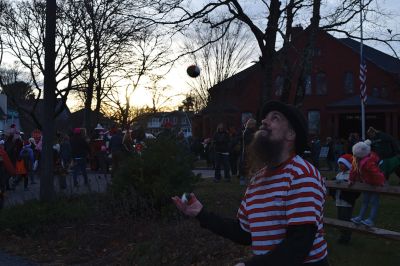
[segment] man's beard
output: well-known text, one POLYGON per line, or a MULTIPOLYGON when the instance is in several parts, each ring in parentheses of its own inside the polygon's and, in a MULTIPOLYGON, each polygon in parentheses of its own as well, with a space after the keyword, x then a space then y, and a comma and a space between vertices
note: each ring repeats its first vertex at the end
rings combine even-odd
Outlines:
POLYGON ((284 144, 282 140, 270 140, 269 136, 270 132, 267 130, 258 130, 255 134, 253 139, 249 146, 249 150, 252 159, 257 161, 258 163, 265 164, 274 164, 275 162, 279 162, 283 151, 284 144))

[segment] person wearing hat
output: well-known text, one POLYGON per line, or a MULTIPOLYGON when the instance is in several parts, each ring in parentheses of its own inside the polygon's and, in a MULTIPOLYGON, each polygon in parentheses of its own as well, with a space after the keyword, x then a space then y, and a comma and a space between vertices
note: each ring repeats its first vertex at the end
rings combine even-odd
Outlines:
MULTIPOLYGON (((383 186, 385 182, 385 178, 383 173, 378 167, 379 158, 376 153, 371 151, 371 140, 367 140, 363 142, 362 141, 355 144, 352 149, 353 153, 353 163, 349 178, 349 186, 353 185, 356 181, 361 182, 374 186, 383 186)), ((356 224, 363 224, 369 227, 375 226, 374 224, 379 206, 379 193, 375 192, 370 192, 364 191, 362 194, 363 198, 361 207, 358 215, 350 220, 356 224), (370 216, 364 220, 369 204, 371 204, 370 216)))
POLYGON ((324 239, 323 224, 323 208, 326 191, 323 178, 315 167, 300 156, 304 150, 307 142, 307 123, 301 111, 293 106, 276 101, 270 101, 265 104, 262 111, 262 125, 256 133, 250 146, 253 157, 263 166, 252 176, 235 219, 223 218, 207 211, 192 192, 188 201, 183 200, 176 196, 172 199, 177 208, 186 215, 197 218, 201 226, 240 244, 251 245, 254 254, 251 258, 235 265, 276 265, 285 266, 302 265, 317 266, 328 265, 327 252, 327 244, 324 239))
MULTIPOLYGON (((352 218, 352 214, 355 202, 358 197, 360 193, 356 192, 352 192, 339 190, 329 189, 330 194, 334 197, 337 210, 337 217, 339 220, 348 221, 352 218)), ((352 168, 352 164, 353 158, 352 154, 342 154, 337 161, 339 171, 335 178, 337 183, 349 182, 349 175, 352 168)), ((340 244, 348 244, 351 239, 352 230, 341 229, 339 238, 337 242, 340 244)))
POLYGON ((386 179, 388 180, 391 174, 397 170, 395 169, 400 169, 400 149, 398 141, 390 135, 376 129, 372 127, 368 127, 367 134, 371 141, 371 150, 375 152, 379 157, 380 161, 379 166, 381 170, 384 174, 386 179))

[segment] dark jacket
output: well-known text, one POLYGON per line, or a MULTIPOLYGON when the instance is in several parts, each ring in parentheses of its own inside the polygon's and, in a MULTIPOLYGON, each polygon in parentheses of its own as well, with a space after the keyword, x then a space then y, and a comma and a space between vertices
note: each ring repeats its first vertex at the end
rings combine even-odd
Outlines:
POLYGON ((86 158, 88 155, 90 151, 89 145, 86 140, 82 136, 78 135, 74 135, 70 140, 72 158, 86 158))
POLYGON ((116 152, 122 152, 124 150, 123 143, 123 139, 122 134, 118 133, 115 133, 111 138, 109 144, 109 148, 111 152, 111 153, 116 152))
POLYGON ((371 149, 377 153, 380 159, 383 159, 390 158, 396 155, 400 154, 400 151, 399 146, 396 140, 391 136, 383 132, 380 131, 379 130, 371 140, 371 149))
POLYGON ((71 158, 71 146, 70 141, 63 141, 60 145, 60 155, 61 159, 66 160, 70 160, 71 158))
POLYGON ((213 140, 215 152, 222 153, 228 153, 230 149, 230 139, 229 135, 226 131, 222 131, 222 132, 217 131, 214 135, 213 138, 213 140))

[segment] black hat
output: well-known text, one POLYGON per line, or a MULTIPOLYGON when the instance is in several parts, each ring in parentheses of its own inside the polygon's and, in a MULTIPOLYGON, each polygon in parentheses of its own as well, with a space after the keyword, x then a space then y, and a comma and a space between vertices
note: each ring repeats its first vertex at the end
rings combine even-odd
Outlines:
POLYGON ((297 154, 302 154, 306 148, 308 135, 308 125, 306 120, 303 114, 299 109, 292 105, 287 104, 277 101, 273 100, 267 102, 262 109, 262 120, 270 111, 277 111, 282 113, 288 120, 290 124, 293 128, 296 134, 296 139, 295 143, 296 149, 297 154))

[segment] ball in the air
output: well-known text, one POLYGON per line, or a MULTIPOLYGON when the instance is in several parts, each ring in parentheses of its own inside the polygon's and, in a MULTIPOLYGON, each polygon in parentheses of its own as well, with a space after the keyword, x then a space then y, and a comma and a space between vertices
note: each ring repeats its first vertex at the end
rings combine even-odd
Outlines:
POLYGON ((190 77, 195 78, 199 76, 200 74, 200 68, 198 66, 194 65, 190 65, 187 69, 187 73, 190 77))

